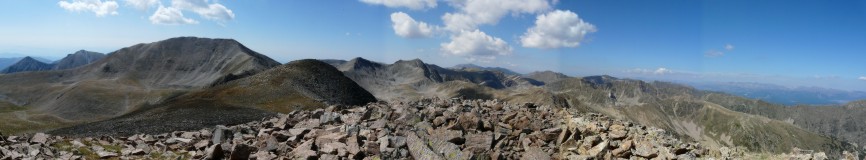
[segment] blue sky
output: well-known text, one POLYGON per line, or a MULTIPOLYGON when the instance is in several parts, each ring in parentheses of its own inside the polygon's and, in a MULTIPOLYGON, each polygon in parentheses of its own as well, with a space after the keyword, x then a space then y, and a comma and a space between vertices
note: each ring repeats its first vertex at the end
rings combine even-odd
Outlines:
POLYGON ((139 43, 147 43, 179 36, 191 36, 235 39, 255 50, 282 62, 306 58, 350 59, 357 56, 388 63, 401 59, 419 58, 427 62, 447 66, 464 63, 504 67, 521 72, 552 70, 578 76, 606 74, 615 76, 676 81, 734 81, 772 83, 790 86, 814 86, 850 90, 866 90, 866 36, 866 1, 778 0, 759 1, 743 0, 714 1, 672 0, 647 1, 601 0, 504 0, 497 1, 481 0, 362 0, 332 1, 308 0, 256 0, 240 1, 218 0, 63 0, 59 1, 0 1, 0 19, 5 22, 0 27, 0 55, 31 55, 56 59, 80 49, 108 52, 139 43))

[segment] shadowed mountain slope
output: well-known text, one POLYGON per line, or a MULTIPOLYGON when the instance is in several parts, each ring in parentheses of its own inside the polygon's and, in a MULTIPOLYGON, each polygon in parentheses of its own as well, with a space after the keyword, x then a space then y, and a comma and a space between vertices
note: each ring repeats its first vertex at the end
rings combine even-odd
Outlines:
POLYGON ((0 58, 0 69, 4 69, 16 63, 22 59, 22 57, 12 57, 10 58, 0 58))
POLYGON ((249 77, 243 78, 213 87, 190 92, 173 98, 159 104, 153 105, 132 113, 108 120, 60 129, 52 132, 58 134, 97 135, 112 135, 119 131, 124 131, 120 135, 140 133, 161 133, 179 130, 190 130, 219 125, 244 123, 274 115, 274 112, 288 113, 294 110, 323 108, 329 105, 363 105, 377 100, 371 94, 346 77, 334 67, 317 60, 298 60, 274 68, 249 77))
POLYGON ((477 91, 471 91, 483 86, 493 89, 503 89, 507 90, 516 89, 520 89, 537 86, 543 84, 535 80, 523 78, 519 76, 506 74, 498 71, 478 70, 456 70, 443 68, 435 65, 425 63, 419 59, 409 60, 399 60, 392 64, 385 64, 374 62, 361 58, 355 58, 349 61, 336 61, 332 60, 327 63, 334 65, 339 69, 347 76, 372 93, 379 99, 388 100, 413 100, 425 97, 439 97, 455 95, 461 92, 468 93, 474 93, 477 91))

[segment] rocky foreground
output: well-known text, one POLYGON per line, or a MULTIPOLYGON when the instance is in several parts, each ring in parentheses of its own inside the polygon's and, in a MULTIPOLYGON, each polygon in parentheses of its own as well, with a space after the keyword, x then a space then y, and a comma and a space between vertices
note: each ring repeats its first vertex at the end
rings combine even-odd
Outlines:
MULTIPOLYGON (((742 155, 727 149, 717 150, 706 149, 695 143, 685 143, 671 137, 662 130, 613 119, 596 114, 573 114, 561 109, 530 104, 516 104, 487 100, 427 100, 409 103, 372 103, 365 106, 351 108, 335 106, 311 111, 298 111, 265 120, 232 126, 218 126, 197 131, 180 131, 155 135, 139 134, 127 137, 69 137, 55 136, 39 133, 28 136, 0 136, 0 159, 160 159, 346 159, 619 159, 669 159, 736 158, 742 155)), ((799 157, 821 159, 824 153, 817 153, 799 157)))

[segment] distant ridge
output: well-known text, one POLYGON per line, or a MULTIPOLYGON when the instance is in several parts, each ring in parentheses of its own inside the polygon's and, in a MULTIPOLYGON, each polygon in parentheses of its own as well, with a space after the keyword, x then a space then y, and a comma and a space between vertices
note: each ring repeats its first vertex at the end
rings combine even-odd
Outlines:
MULTIPOLYGON (((348 61, 329 60, 328 63, 338 68, 347 76, 372 93, 378 98, 383 100, 404 99, 415 99, 425 97, 452 95, 456 95, 462 93, 475 93, 470 89, 466 89, 466 87, 480 87, 485 86, 495 89, 520 88, 541 85, 540 82, 515 75, 506 74, 500 71, 469 69, 468 70, 443 68, 436 65, 424 63, 421 59, 403 60, 399 60, 391 64, 384 64, 370 61, 366 59, 358 57, 348 61)), ((485 95, 481 97, 489 97, 485 95)))
POLYGON ((37 60, 31 57, 27 56, 15 63, 6 68, 1 71, 0 72, 6 74, 19 72, 34 71, 39 71, 50 70, 54 67, 53 66, 52 64, 48 64, 37 60))
POLYGON ((10 58, 0 58, 0 69, 4 69, 21 60, 24 57, 14 57, 10 58))
POLYGON ((571 78, 571 77, 561 73, 557 72, 549 71, 540 71, 532 72, 526 75, 525 77, 540 81, 546 83, 551 83, 564 79, 571 78))
POLYGON ((81 66, 86 65, 101 59, 105 57, 105 54, 101 53, 83 50, 78 51, 68 55, 62 59, 57 61, 53 63, 53 69, 58 70, 69 69, 81 66))
POLYGON ((466 64, 459 64, 452 67, 451 66, 452 69, 463 70, 480 70, 497 71, 501 72, 505 74, 512 75, 522 75, 509 69, 500 67, 484 67, 469 63, 466 64))
POLYGON ((803 104, 808 105, 840 105, 857 100, 866 99, 866 92, 860 91, 849 91, 834 89, 815 87, 789 87, 771 84, 744 82, 698 83, 688 83, 699 89, 723 92, 740 96, 764 100, 770 102, 782 104, 790 106, 803 104))
POLYGON ((17 61, 17 63, 10 65, 1 71, 0 72, 5 74, 21 72, 40 71, 69 69, 89 64, 98 60, 106 56, 101 53, 88 51, 84 50, 80 50, 72 54, 69 54, 61 60, 56 61, 52 63, 47 63, 42 60, 37 59, 29 56, 21 59, 17 61))

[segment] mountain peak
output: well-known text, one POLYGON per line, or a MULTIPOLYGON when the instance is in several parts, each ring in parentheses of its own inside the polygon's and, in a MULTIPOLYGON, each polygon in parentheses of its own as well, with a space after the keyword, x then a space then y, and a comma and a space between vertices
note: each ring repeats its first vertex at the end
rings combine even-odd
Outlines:
POLYGON ((84 50, 83 49, 68 55, 62 59, 55 62, 53 69, 58 70, 69 69, 74 68, 92 63, 105 57, 105 54, 101 53, 84 50))
POLYGON ((571 77, 561 73, 548 70, 544 71, 540 71, 532 72, 526 75, 526 77, 532 79, 544 82, 545 83, 551 83, 562 80, 562 79, 571 78, 571 77))
POLYGON ((0 72, 6 74, 19 72, 34 71, 39 71, 48 70, 52 69, 53 65, 45 63, 34 58, 29 56, 26 56, 14 64, 6 68, 1 71, 0 72))
POLYGON ((40 62, 42 61, 39 61, 34 58, 30 56, 27 56, 23 58, 18 62, 25 61, 34 61, 42 63, 40 62))
POLYGON ((366 59, 360 57, 356 57, 347 62, 343 65, 342 66, 344 67, 337 67, 342 71, 343 71, 351 69, 357 69, 373 67, 377 67, 381 66, 379 63, 373 62, 366 59))

